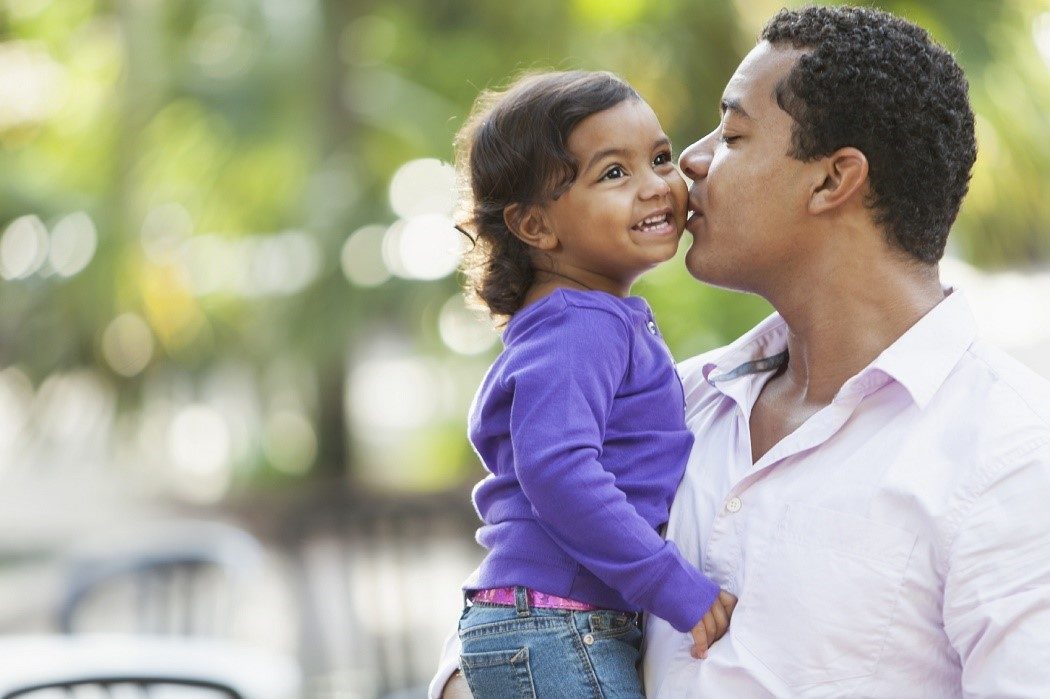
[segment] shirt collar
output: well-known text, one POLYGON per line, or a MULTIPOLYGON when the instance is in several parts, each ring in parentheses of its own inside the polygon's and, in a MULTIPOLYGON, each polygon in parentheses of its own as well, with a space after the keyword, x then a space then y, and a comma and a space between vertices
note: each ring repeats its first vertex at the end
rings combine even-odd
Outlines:
POLYGON ((879 355, 865 371, 881 371, 905 387, 919 408, 925 408, 977 337, 977 326, 968 302, 962 292, 948 288, 944 299, 911 327, 902 336, 879 355))
MULTIPOLYGON (((977 328, 970 307, 961 291, 946 288, 946 297, 877 357, 873 362, 843 385, 838 397, 859 392, 866 394, 893 379, 903 386, 920 409, 926 406, 977 336, 977 328)), ((766 372, 779 367, 787 360, 787 323, 775 312, 702 367, 702 374, 708 382, 730 397, 739 398, 733 379, 766 372)))
POLYGON ((788 328, 782 317, 778 313, 773 313, 748 332, 726 347, 723 352, 717 355, 702 367, 702 375, 711 384, 722 383, 738 377, 761 372, 778 367, 786 358, 788 328))
POLYGON ((701 370, 706 381, 718 391, 738 404, 747 418, 761 388, 762 382, 738 379, 745 377, 751 378, 774 370, 787 361, 787 346, 788 328, 785 322, 778 314, 774 313, 726 348, 711 361, 704 364, 701 370))

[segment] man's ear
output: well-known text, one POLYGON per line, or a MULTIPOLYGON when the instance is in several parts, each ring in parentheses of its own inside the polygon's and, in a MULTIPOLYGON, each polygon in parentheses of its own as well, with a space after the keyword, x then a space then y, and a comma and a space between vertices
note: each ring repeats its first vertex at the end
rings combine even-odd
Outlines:
POLYGON ((808 209, 810 214, 821 214, 840 207, 862 191, 867 181, 869 168, 866 156, 858 149, 851 147, 845 147, 837 150, 820 161, 823 166, 823 179, 814 190, 811 195, 808 209))
POLYGON ((515 236, 531 247, 541 250, 547 251, 555 249, 559 243, 557 237, 551 229, 541 208, 534 205, 525 205, 514 203, 504 208, 503 216, 505 224, 515 236))

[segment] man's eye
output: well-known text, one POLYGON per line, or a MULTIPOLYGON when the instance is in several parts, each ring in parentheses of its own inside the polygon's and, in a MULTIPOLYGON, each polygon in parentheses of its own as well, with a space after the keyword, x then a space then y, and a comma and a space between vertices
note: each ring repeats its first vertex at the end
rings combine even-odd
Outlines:
POLYGON ((614 166, 606 171, 602 177, 603 180, 607 180, 618 179, 622 177, 626 174, 624 170, 621 166, 614 166))
POLYGON ((733 136, 723 134, 720 138, 722 142, 730 145, 735 142, 739 140, 740 136, 733 135, 733 136))

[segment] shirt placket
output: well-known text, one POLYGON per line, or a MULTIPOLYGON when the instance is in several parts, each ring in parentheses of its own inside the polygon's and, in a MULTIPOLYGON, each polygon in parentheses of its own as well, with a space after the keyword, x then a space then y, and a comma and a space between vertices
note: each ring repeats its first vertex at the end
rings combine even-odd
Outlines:
MULTIPOLYGON (((889 377, 871 376, 857 376, 845 385, 832 403, 811 417, 795 431, 779 442, 754 464, 746 464, 746 473, 735 481, 725 495, 715 516, 705 548, 703 572, 713 579, 725 581, 725 589, 737 595, 741 582, 738 576, 741 563, 741 520, 747 517, 746 506, 749 492, 753 494, 774 469, 792 460, 794 456, 823 444, 834 436, 847 422, 863 399, 889 382, 889 377)), ((746 454, 749 461, 751 455, 748 411, 734 398, 738 427, 735 454, 746 454)))

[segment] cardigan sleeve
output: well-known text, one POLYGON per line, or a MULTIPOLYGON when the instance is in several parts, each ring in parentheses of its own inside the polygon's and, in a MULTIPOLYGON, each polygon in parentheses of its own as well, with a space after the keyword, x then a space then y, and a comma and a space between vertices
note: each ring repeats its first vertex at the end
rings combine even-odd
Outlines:
POLYGON ((618 390, 629 370, 632 335, 626 321, 607 310, 569 306, 530 331, 513 366, 506 367, 504 385, 512 394, 510 427, 515 473, 539 523, 565 552, 633 604, 669 621, 680 632, 691 630, 718 596, 718 586, 685 561, 672 542, 665 541, 629 502, 601 461, 606 425, 618 390))

